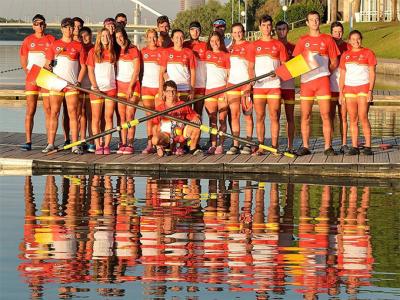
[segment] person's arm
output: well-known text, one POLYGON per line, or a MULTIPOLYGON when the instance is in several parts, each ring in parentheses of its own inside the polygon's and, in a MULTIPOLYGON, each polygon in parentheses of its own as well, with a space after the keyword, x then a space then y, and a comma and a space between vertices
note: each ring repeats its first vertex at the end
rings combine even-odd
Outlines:
POLYGON ((330 58, 329 71, 332 72, 338 67, 338 58, 337 56, 334 58, 330 58))
POLYGON ((82 63, 80 65, 80 71, 78 75, 77 83, 80 85, 83 80, 85 76, 87 71, 87 67, 86 64, 82 63))
POLYGON ((368 102, 373 102, 373 91, 375 83, 376 75, 376 67, 375 65, 371 66, 370 64, 369 69, 369 86, 368 99, 367 97, 368 102))
POLYGON ((132 76, 132 77, 129 84, 128 91, 129 97, 133 96, 132 95, 132 91, 134 86, 139 79, 140 65, 140 60, 138 57, 133 60, 134 70, 132 76))
POLYGON ((97 91, 99 90, 95 76, 94 71, 94 67, 89 65, 87 66, 88 72, 88 76, 91 83, 91 86, 92 90, 97 90, 97 91))
POLYGON ((165 81, 164 76, 166 73, 166 67, 162 66, 160 66, 159 81, 159 90, 158 94, 161 95, 163 94, 163 86, 165 81))
POLYGON ((337 68, 339 64, 339 60, 338 58, 340 54, 340 51, 334 40, 330 37, 328 45, 328 49, 329 61, 330 61, 329 66, 329 70, 331 73, 337 68))
POLYGON ((344 87, 346 72, 346 70, 340 67, 339 69, 340 73, 339 82, 339 104, 341 105, 345 105, 346 101, 345 103, 346 100, 344 96, 344 91, 343 93, 344 87))
POLYGON ((189 65, 190 71, 190 87, 189 98, 190 100, 194 99, 195 93, 196 74, 196 69, 197 65, 196 63, 196 59, 193 53, 194 52, 191 52, 189 65))
POLYGON ((20 62, 21 66, 25 73, 29 72, 28 71, 27 69, 28 61, 28 56, 20 56, 20 62))

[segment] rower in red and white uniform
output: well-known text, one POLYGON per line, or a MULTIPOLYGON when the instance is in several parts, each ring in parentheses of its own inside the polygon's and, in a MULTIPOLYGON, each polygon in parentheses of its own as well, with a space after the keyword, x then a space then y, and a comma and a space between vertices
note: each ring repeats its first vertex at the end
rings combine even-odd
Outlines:
MULTIPOLYGON (((140 55, 136 46, 132 45, 124 28, 120 26, 115 29, 115 35, 117 43, 120 47, 117 63, 117 77, 116 75, 117 85, 118 97, 136 104, 139 102, 140 94, 140 84, 139 80, 140 64, 140 55)), ((133 154, 134 150, 133 145, 136 126, 128 129, 122 129, 121 136, 122 143, 117 152, 119 154, 133 154)), ((118 110, 120 125, 126 122, 134 119, 136 108, 119 103, 118 104, 118 110)))
MULTIPOLYGON (((53 70, 53 73, 73 84, 81 84, 86 71, 86 53, 81 43, 73 40, 74 21, 70 18, 64 18, 61 23, 62 38, 53 42, 53 43, 46 53, 46 67, 53 70)), ((78 141, 78 115, 79 93, 75 88, 67 87, 61 91, 50 91, 50 106, 51 110, 48 137, 48 144, 42 152, 47 153, 55 149, 54 143, 58 125, 58 117, 63 100, 65 97, 69 118, 69 122, 72 138, 72 142, 78 141)), ((79 146, 72 147, 72 152, 76 154, 83 154, 82 150, 79 146)))
MULTIPOLYGON (((52 35, 45 34, 46 25, 44 16, 37 14, 32 18, 32 26, 34 33, 25 38, 20 49, 20 58, 21 66, 25 73, 28 73, 31 68, 34 64, 43 67, 46 61, 45 54, 48 49, 55 39, 52 35)), ((30 151, 32 146, 31 142, 31 138, 34 122, 34 117, 36 110, 39 92, 40 90, 43 98, 43 104, 45 115, 45 119, 46 131, 48 131, 49 125, 50 115, 49 94, 47 90, 42 89, 32 82, 25 82, 26 105, 25 124, 26 143, 21 146, 21 150, 30 151)))
POLYGON ((196 60, 192 50, 183 47, 184 34, 182 30, 177 29, 172 31, 172 38, 174 45, 173 47, 165 49, 162 54, 160 65, 161 65, 159 81, 159 95, 162 95, 162 88, 165 80, 164 75, 168 76, 168 80, 172 80, 177 84, 178 90, 178 96, 181 100, 186 101, 194 98, 194 90, 196 78, 196 60))
MULTIPOLYGON (((265 114, 266 106, 268 103, 269 116, 271 124, 271 137, 272 147, 277 148, 279 135, 279 123, 281 107, 281 86, 279 77, 267 77, 255 82, 253 88, 254 100, 254 104, 256 115, 256 129, 258 142, 264 145, 265 131, 265 114)), ((265 15, 260 20, 259 27, 262 34, 260 39, 252 43, 251 51, 252 67, 254 65, 255 75, 259 76, 279 68, 280 64, 287 60, 287 53, 283 43, 272 38, 273 21, 269 15, 265 15)), ((265 150, 259 148, 255 155, 261 155, 265 154, 265 150)))
MULTIPOLYGON (((162 49, 157 47, 157 43, 158 35, 156 29, 148 29, 146 32, 146 38, 147 46, 141 50, 141 55, 142 71, 143 73, 142 78, 141 97, 144 106, 150 109, 154 109, 157 105, 159 88, 160 68, 160 64, 162 49)), ((147 124, 147 135, 148 139, 146 148, 141 152, 144 154, 150 154, 156 151, 151 142, 153 131, 153 122, 149 121, 147 124)), ((146 113, 146 115, 150 115, 150 113, 146 113)))
MULTIPOLYGON (((192 50, 195 56, 196 60, 196 71, 195 92, 194 97, 197 98, 201 97, 205 95, 206 79, 206 72, 205 59, 207 48, 207 43, 199 40, 201 32, 201 26, 199 22, 195 21, 190 23, 189 30, 190 40, 184 42, 183 47, 188 48, 192 50)), ((201 118, 204 104, 204 100, 194 103, 194 109, 201 118)))
MULTIPOLYGON (((214 31, 211 35, 207 44, 206 61, 207 80, 206 81, 206 95, 223 89, 227 86, 227 81, 229 76, 230 62, 229 54, 224 43, 223 36, 218 31, 214 31)), ((227 129, 227 121, 226 123, 228 105, 226 100, 226 96, 223 93, 218 95, 205 99, 205 107, 209 117, 211 128, 218 128, 225 133, 227 129), (217 119, 219 122, 219 127, 217 124, 217 119)), ((218 142, 216 135, 211 135, 211 145, 206 154, 221 154, 224 152, 223 148, 224 136, 219 136, 218 142)))
POLYGON ((330 108, 330 101, 331 97, 329 77, 330 71, 335 69, 338 64, 338 59, 339 51, 332 37, 326 34, 320 33, 320 14, 316 11, 312 11, 307 14, 307 19, 306 23, 309 28, 309 33, 301 37, 297 43, 293 55, 295 56, 307 51, 317 54, 316 59, 318 60, 320 67, 305 74, 301 75, 301 90, 300 94, 301 106, 301 127, 303 146, 295 153, 300 156, 312 154, 309 149, 310 125, 311 115, 314 99, 318 99, 323 128, 325 156, 335 155, 331 142, 332 136, 331 131, 330 108))

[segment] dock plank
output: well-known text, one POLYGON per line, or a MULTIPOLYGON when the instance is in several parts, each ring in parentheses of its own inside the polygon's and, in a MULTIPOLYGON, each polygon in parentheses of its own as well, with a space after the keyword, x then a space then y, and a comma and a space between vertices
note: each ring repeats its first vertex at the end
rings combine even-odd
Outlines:
POLYGON ((391 161, 389 161, 389 156, 387 152, 381 152, 379 153, 374 153, 373 157, 374 163, 387 164, 391 161))

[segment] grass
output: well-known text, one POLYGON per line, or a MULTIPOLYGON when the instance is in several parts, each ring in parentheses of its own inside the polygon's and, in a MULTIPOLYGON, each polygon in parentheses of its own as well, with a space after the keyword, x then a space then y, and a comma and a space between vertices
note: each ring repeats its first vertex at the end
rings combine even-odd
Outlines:
MULTIPOLYGON (((381 58, 400 59, 400 53, 399 49, 400 43, 400 22, 375 22, 373 23, 354 23, 353 29, 359 30, 363 35, 363 46, 369 48, 374 51, 377 57, 381 58)), ((297 41, 299 37, 307 33, 307 27, 302 27, 300 28, 296 28, 289 33, 288 39, 293 42, 297 41)), ((330 25, 321 25, 321 32, 328 33, 330 32, 330 25)), ((345 32, 345 40, 349 32, 349 23, 343 23, 345 32)))

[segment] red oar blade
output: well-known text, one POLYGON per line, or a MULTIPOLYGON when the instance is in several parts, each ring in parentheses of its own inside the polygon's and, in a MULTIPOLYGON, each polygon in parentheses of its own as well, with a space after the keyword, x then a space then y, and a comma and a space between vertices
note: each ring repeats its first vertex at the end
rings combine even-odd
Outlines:
POLYGON ((45 89, 55 91, 60 91, 65 88, 68 84, 65 80, 63 80, 56 75, 49 71, 36 65, 33 65, 27 76, 27 82, 31 82, 45 89))
POLYGON ((308 51, 298 55, 297 56, 281 65, 276 71, 276 74, 284 81, 291 79, 309 72, 319 67, 320 63, 319 65, 317 58, 315 54, 308 51))

